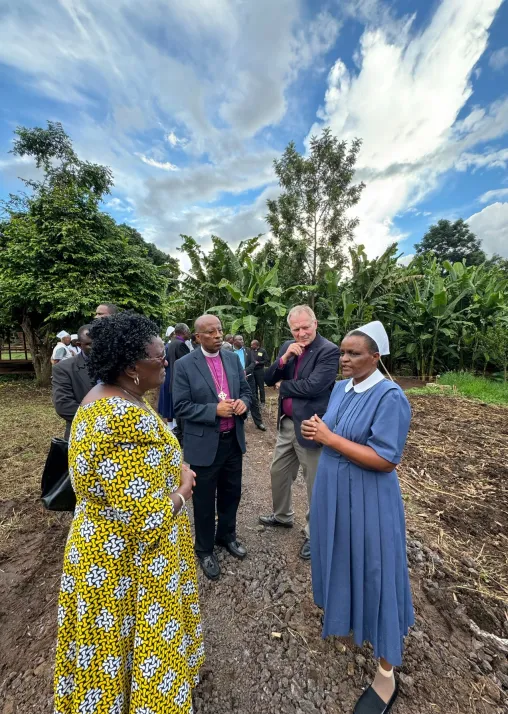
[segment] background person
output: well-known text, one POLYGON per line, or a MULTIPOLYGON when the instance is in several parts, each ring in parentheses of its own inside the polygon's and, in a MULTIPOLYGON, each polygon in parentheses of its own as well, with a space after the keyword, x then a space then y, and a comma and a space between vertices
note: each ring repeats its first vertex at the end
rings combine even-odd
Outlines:
POLYGON ((402 642, 414 620, 406 553, 406 531, 403 504, 395 467, 400 461, 410 425, 410 406, 400 387, 392 381, 386 380, 377 368, 380 355, 389 354, 388 336, 380 322, 373 322, 349 333, 341 343, 341 363, 344 379, 335 386, 327 411, 322 420, 317 416, 302 422, 302 434, 323 446, 315 483, 311 511, 312 579, 315 603, 324 610, 322 636, 347 636, 352 630, 355 643, 361 646, 366 639, 372 643, 375 658, 380 658, 379 668, 372 685, 361 696, 355 708, 355 714, 369 714, 388 711, 398 695, 392 665, 402 665, 402 642))
POLYGON ((235 337, 231 334, 227 334, 224 339, 221 349, 225 351, 234 351, 233 342, 235 337))
POLYGON ((91 325, 84 325, 78 329, 78 343, 81 348, 80 353, 72 359, 66 359, 55 365, 52 375, 52 398, 56 413, 66 421, 64 438, 68 440, 73 419, 83 399, 93 386, 88 372, 87 365, 92 343, 89 333, 91 325))
POLYGON ((79 337, 77 333, 75 334, 71 334, 71 341, 69 347, 69 349, 72 353, 75 358, 79 353, 80 353, 81 349, 79 345, 79 337))
POLYGON ((165 335, 166 339, 165 352, 166 356, 165 377, 163 384, 160 386, 157 411, 165 423, 167 423, 172 430, 174 427, 174 414, 171 390, 170 391, 171 379, 171 371, 169 365, 167 351, 174 332, 174 326, 168 326, 165 335))
POLYGON ((63 329, 56 336, 59 340, 59 341, 53 350, 51 360, 51 364, 55 365, 62 361, 70 358, 74 356, 70 348, 71 339, 71 335, 63 329))
POLYGON ((243 559, 248 553, 236 536, 236 518, 242 490, 242 455, 245 451, 244 419, 250 405, 251 393, 238 357, 230 352, 222 351, 222 326, 217 316, 206 314, 197 319, 194 330, 201 347, 176 362, 173 387, 175 414, 184 420, 184 456, 196 473, 196 486, 193 499, 196 554, 205 575, 212 580, 220 578, 220 567, 214 551, 215 543, 225 547, 233 557, 243 559), (215 517, 217 503, 217 532, 215 517))
MULTIPOLYGON (((166 359, 168 364, 166 370, 170 372, 169 387, 169 394, 172 403, 173 401, 172 389, 173 383, 175 362, 191 352, 186 342, 190 337, 190 328, 184 323, 176 323, 172 337, 166 348, 166 359)), ((173 433, 181 443, 183 437, 182 420, 177 417, 176 424, 173 429, 173 433)))
POLYGON ((116 314, 119 312, 119 308, 115 304, 109 303, 102 303, 96 308, 95 319, 100 318, 111 316, 116 314))
POLYGON ((71 431, 69 463, 77 504, 65 551, 58 610, 58 636, 55 673, 55 710, 62 714, 165 711, 192 713, 191 692, 196 683, 204 652, 190 524, 185 503, 192 495, 194 474, 182 464, 179 444, 143 397, 147 391, 158 387, 164 378, 165 353, 157 325, 141 315, 121 313, 94 322, 89 331, 93 342, 89 365, 91 378, 97 385, 90 391, 76 415, 71 431))
POLYGON ((251 390, 251 401, 250 412, 255 425, 260 431, 266 431, 266 427, 263 423, 258 400, 256 394, 256 388, 254 374, 255 365, 251 351, 244 346, 243 336, 239 334, 234 336, 233 345, 234 351, 240 360, 248 384, 251 390))
POLYGON ((265 393, 265 368, 269 366, 270 362, 267 351, 259 344, 261 343, 257 340, 252 340, 250 347, 251 349, 251 357, 255 365, 253 372, 256 394, 261 406, 265 405, 266 400, 265 393))
MULTIPOLYGON (((260 523, 266 526, 292 527, 294 519, 292 504, 292 486, 301 465, 307 488, 309 509, 321 445, 304 438, 301 433, 301 423, 315 414, 322 416, 326 410, 331 392, 337 376, 339 357, 338 347, 317 333, 317 321, 311 307, 304 305, 292 307, 288 315, 288 323, 294 339, 286 341, 282 346, 276 360, 265 373, 265 381, 268 386, 275 386, 279 391, 278 434, 271 467, 273 513, 259 518, 260 523)), ((305 539, 299 555, 306 560, 310 559, 309 526, 309 512, 306 514, 305 539)))

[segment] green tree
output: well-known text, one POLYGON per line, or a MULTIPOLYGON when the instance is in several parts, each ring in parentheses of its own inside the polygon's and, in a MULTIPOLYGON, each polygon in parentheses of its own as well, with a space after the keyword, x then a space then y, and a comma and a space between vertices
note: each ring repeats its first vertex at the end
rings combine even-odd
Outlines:
MULTIPOLYGON (((267 221, 276 239, 280 253, 292 261, 297 260, 300 267, 299 283, 317 285, 320 277, 329 269, 340 269, 345 262, 344 247, 351 239, 359 219, 349 217, 349 210, 358 203, 364 184, 353 184, 355 165, 361 145, 360 140, 354 140, 349 148, 345 141, 339 141, 327 127, 320 137, 312 137, 310 143, 310 153, 308 157, 302 156, 296 149, 294 142, 290 143, 279 160, 273 162, 282 192, 277 199, 267 201, 268 209, 267 221)), ((314 292, 309 299, 314 304, 314 292)))
POLYGON ((453 223, 445 219, 440 219, 436 225, 432 225, 424 236, 421 242, 415 245, 417 255, 428 253, 433 253, 439 262, 448 261, 453 264, 465 260, 466 265, 479 265, 487 259, 481 247, 481 242, 461 218, 453 223))
POLYGON ((43 173, 41 181, 24 181, 32 193, 13 196, 3 206, 6 216, 0 241, 0 311, 4 316, 3 321, 14 322, 21 325, 31 352, 37 380, 41 384, 49 384, 51 372, 50 358, 55 333, 64 326, 77 326, 89 320, 98 302, 112 301, 123 307, 134 309, 156 319, 162 319, 167 280, 148 256, 146 247, 136 245, 109 215, 99 210, 99 202, 113 184, 109 168, 80 161, 61 125, 49 122, 47 129, 17 128, 13 151, 15 155, 32 156, 43 173))

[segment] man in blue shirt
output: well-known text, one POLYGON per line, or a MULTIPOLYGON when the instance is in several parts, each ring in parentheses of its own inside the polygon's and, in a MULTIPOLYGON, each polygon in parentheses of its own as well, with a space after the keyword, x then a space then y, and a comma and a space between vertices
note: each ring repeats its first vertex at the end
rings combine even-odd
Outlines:
POLYGON ((244 371, 247 382, 251 390, 252 396, 250 411, 254 422, 257 428, 262 431, 266 431, 266 427, 263 423, 260 410, 259 403, 256 396, 256 391, 254 377, 255 362, 253 361, 251 351, 244 347, 243 335, 238 334, 234 336, 233 349, 237 355, 244 371))

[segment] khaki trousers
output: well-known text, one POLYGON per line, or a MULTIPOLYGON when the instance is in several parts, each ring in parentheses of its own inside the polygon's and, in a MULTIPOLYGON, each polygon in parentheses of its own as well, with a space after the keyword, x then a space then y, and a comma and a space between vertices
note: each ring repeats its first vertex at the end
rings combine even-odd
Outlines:
POLYGON ((271 467, 271 480, 274 516, 279 522, 292 523, 294 519, 294 512, 292 506, 292 484, 296 480, 299 468, 301 466, 306 484, 309 510, 307 510, 305 532, 308 539, 310 535, 309 526, 309 515, 312 491, 320 455, 322 449, 305 449, 297 442, 293 421, 286 417, 282 417, 271 467))

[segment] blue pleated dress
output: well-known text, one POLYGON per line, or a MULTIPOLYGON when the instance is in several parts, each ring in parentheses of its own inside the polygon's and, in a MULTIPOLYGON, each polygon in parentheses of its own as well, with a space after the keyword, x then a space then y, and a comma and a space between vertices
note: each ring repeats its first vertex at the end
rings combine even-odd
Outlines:
MULTIPOLYGON (((356 465, 332 449, 324 447, 320 459, 313 491, 310 518, 312 579, 315 604, 324 610, 323 639, 329 635, 346 636, 352 632, 355 643, 361 646, 364 641, 372 642, 375 657, 382 657, 395 667, 402 664, 403 639, 414 622, 414 616, 407 565, 405 516, 397 474, 372 471, 356 465)), ((345 391, 350 380, 339 381, 333 390, 327 411, 323 419, 331 430, 354 442, 372 447, 378 455, 393 463, 399 463, 407 437, 411 415, 408 401, 398 384, 382 379, 364 392, 345 391)))

